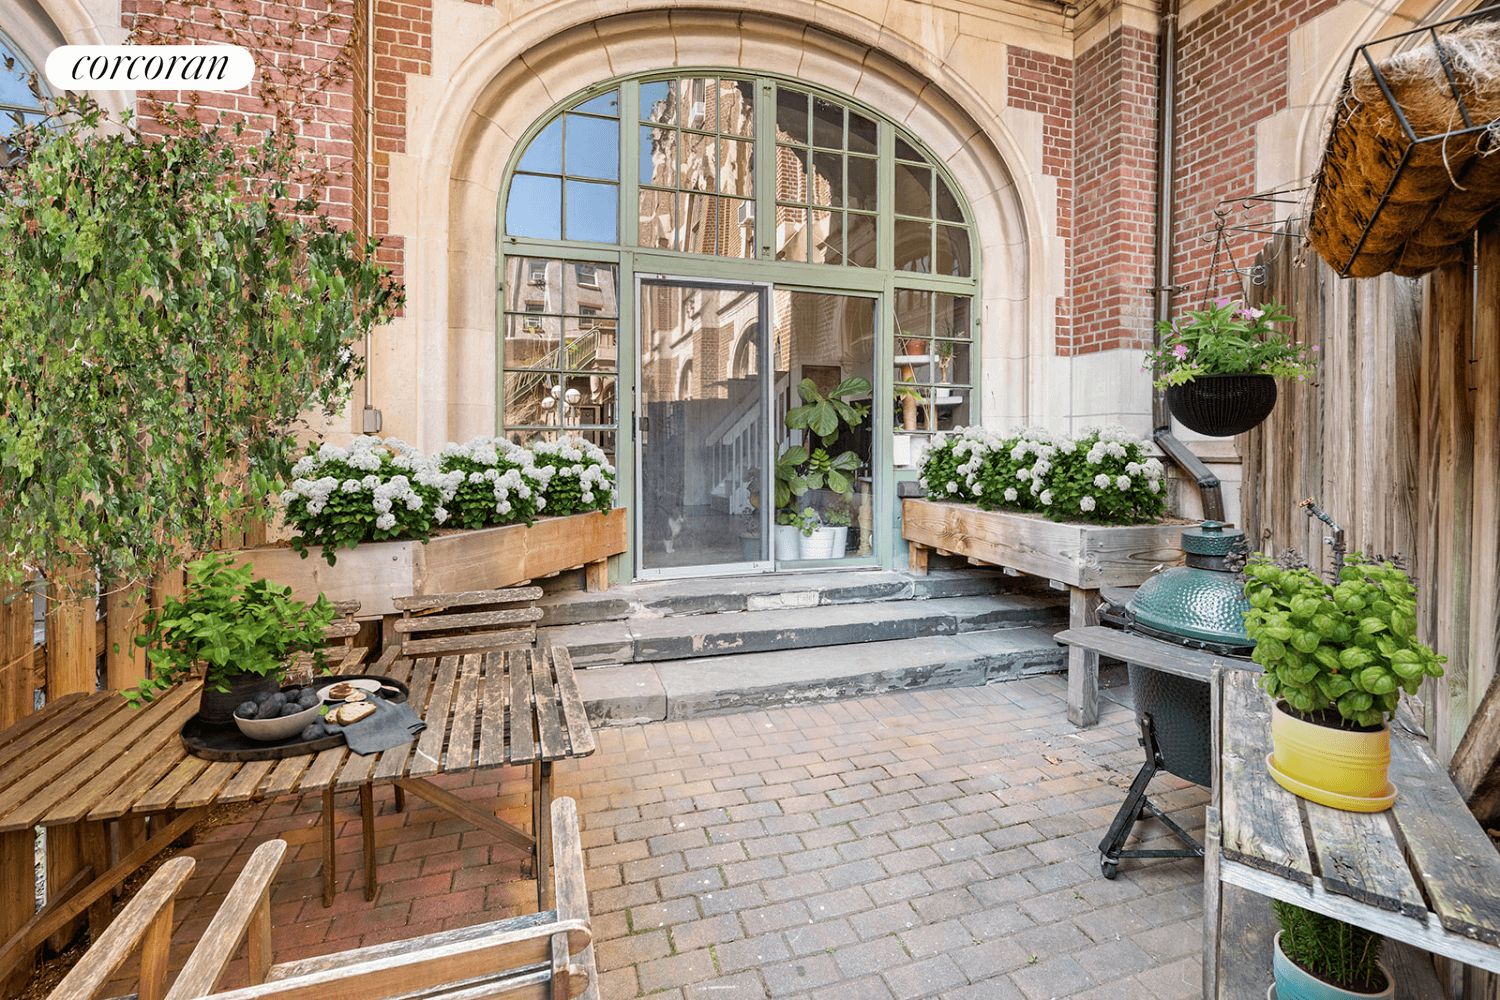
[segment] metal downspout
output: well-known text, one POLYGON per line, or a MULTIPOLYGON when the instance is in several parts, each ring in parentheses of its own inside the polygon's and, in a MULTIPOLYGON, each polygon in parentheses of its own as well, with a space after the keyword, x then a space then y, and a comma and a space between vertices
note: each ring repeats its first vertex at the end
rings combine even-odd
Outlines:
MULTIPOLYGON (((1174 198, 1175 110, 1177 73, 1179 0, 1163 0, 1160 36, 1161 53, 1158 80, 1156 233, 1157 237, 1155 277, 1156 321, 1171 321, 1175 278, 1172 253, 1174 231, 1172 210, 1174 198)), ((1223 520, 1223 501, 1220 481, 1190 449, 1173 435, 1165 390, 1152 388, 1153 440, 1170 461, 1195 480, 1200 491, 1205 519, 1223 520)), ((1153 324, 1153 347, 1161 347, 1160 329, 1153 324)))

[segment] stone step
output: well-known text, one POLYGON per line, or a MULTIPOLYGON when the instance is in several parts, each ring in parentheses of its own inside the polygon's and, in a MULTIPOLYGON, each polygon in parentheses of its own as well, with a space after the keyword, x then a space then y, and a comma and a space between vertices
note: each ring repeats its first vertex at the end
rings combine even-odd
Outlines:
POLYGON ((639 582, 596 593, 569 590, 547 594, 537 603, 544 613, 539 626, 558 626, 646 617, 662 617, 874 602, 938 599, 1001 593, 1045 593, 1045 585, 1038 581, 1008 576, 998 570, 978 569, 967 570, 937 570, 925 576, 878 570, 820 571, 639 582))
POLYGON ((576 673, 589 715, 595 725, 625 725, 827 701, 929 687, 977 686, 1066 669, 1066 650, 1055 642, 1048 628, 1024 627, 865 642, 837 648, 787 649, 585 669, 576 673))
POLYGON ((952 635, 1008 627, 1067 624, 1067 609, 1058 599, 1022 594, 1006 594, 868 603, 778 607, 770 610, 745 610, 686 616, 633 618, 539 629, 539 638, 568 648, 576 666, 633 663, 648 663, 777 650, 818 648, 952 635))

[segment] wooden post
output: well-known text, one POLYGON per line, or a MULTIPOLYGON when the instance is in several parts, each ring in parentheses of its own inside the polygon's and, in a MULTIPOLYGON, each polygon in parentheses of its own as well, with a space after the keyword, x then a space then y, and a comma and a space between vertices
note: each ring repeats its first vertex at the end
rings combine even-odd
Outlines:
MULTIPOLYGON (((1075 645, 1068 649, 1068 684, 1067 715, 1070 722, 1079 727, 1094 726, 1098 720, 1098 654, 1075 645)), ((1098 624, 1098 609, 1101 602, 1099 590, 1070 586, 1069 629, 1079 629, 1098 624)))
POLYGON ((928 547, 908 540, 908 550, 909 572, 916 576, 926 576, 928 572, 928 547))
POLYGON ((0 730, 7 728, 32 713, 34 704, 33 654, 34 640, 33 597, 30 592, 22 591, 13 595, 8 603, 0 604, 0 730))
POLYGON ((76 693, 92 693, 97 690, 97 598, 92 595, 92 569, 87 563, 71 569, 48 591, 47 650, 48 657, 46 691, 49 700, 76 693))
MULTIPOLYGON (((49 900, 73 879, 86 863, 83 849, 81 823, 49 827, 46 831, 46 865, 49 900)), ((70 943, 82 923, 82 917, 75 917, 48 938, 48 944, 55 951, 60 951, 70 943)))
MULTIPOLYGON (((35 881, 34 858, 34 834, 28 830, 0 834, 0 938, 7 941, 31 919, 35 911, 34 891, 35 881)), ((29 955, 11 976, 0 982, 0 993, 7 997, 17 995, 30 977, 34 961, 29 955)))
POLYGON ((149 603, 149 592, 145 586, 134 586, 111 593, 106 597, 106 686, 112 691, 136 686, 146 676, 148 663, 144 649, 135 645, 134 640, 141 630, 141 624, 149 603))

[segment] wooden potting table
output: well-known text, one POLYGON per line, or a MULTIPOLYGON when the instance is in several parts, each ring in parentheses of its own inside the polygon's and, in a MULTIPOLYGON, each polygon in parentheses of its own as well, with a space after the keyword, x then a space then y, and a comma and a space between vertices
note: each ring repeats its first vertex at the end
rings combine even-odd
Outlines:
POLYGON ((360 790, 367 898, 373 899, 376 887, 373 785, 392 784, 401 792, 410 792, 530 853, 538 880, 538 909, 547 909, 552 763, 593 753, 595 744, 566 648, 526 647, 458 656, 401 658, 394 647, 374 663, 362 663, 366 650, 350 649, 335 673, 385 675, 409 685, 409 705, 428 725, 415 741, 377 754, 358 756, 344 746, 284 759, 244 762, 210 761, 189 755, 179 737, 184 723, 196 712, 200 682, 181 684, 142 709, 131 709, 118 692, 63 697, 0 734, 0 881, 5 885, 6 942, 0 950, 0 982, 47 938, 87 911, 97 933, 109 921, 109 892, 199 821, 212 806, 297 793, 323 795, 324 905, 331 905, 334 891, 333 802, 336 791, 360 790), (455 797, 427 780, 437 775, 509 765, 532 768, 532 832, 525 832, 455 797), (34 829, 47 828, 50 848, 77 856, 51 868, 64 884, 54 887, 46 906, 22 925, 17 916, 31 913, 34 829), (130 833, 129 823, 153 816, 151 839, 130 833), (119 860, 111 860, 111 841, 119 840, 119 860))

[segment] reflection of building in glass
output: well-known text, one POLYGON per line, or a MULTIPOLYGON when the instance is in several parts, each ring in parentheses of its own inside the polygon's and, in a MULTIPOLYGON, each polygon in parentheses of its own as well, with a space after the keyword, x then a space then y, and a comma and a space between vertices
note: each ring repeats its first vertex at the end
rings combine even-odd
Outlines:
POLYGON ((546 431, 550 437, 560 428, 578 428, 584 437, 613 453, 613 426, 617 420, 618 310, 617 269, 612 265, 518 257, 508 261, 505 294, 506 330, 504 349, 505 425, 521 440, 546 431))

